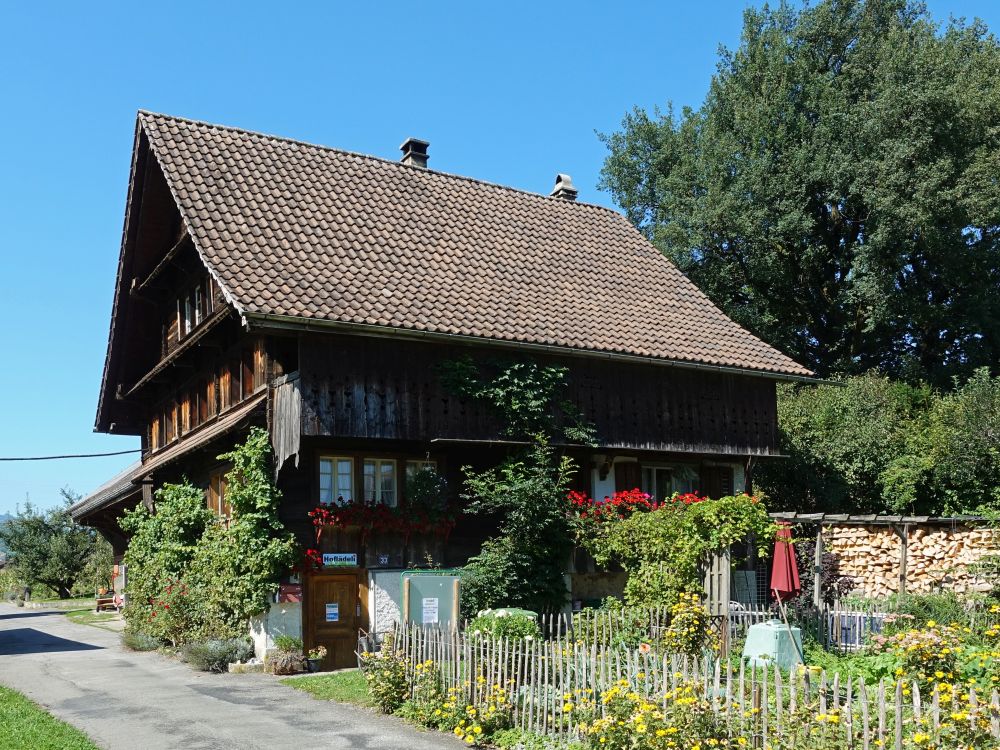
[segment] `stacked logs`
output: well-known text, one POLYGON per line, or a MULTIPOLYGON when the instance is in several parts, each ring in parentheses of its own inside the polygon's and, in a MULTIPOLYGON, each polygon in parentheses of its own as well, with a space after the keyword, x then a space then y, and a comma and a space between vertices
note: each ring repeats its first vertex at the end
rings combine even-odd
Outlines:
MULTIPOLYGON (((906 545, 906 591, 910 593, 925 593, 942 589, 962 593, 984 592, 990 590, 990 584, 969 572, 969 567, 987 555, 998 553, 994 530, 957 526, 927 525, 909 527, 906 545)), ((827 550, 839 556, 840 574, 853 578, 856 587, 852 594, 873 598, 883 598, 898 592, 901 564, 902 538, 892 527, 844 525, 824 527, 823 534, 827 550)))

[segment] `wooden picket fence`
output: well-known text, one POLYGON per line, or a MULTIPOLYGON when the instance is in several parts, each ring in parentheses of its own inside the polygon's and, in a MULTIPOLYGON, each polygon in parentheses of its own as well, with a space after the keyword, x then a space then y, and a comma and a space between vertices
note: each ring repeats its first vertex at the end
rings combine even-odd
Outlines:
POLYGON ((934 736, 960 704, 972 723, 988 719, 991 737, 1000 740, 1000 695, 994 690, 989 698, 969 687, 967 695, 941 694, 935 686, 930 695, 922 695, 920 685, 882 680, 876 685, 866 685, 863 680, 798 670, 785 673, 775 668, 753 667, 741 660, 699 659, 657 653, 643 649, 607 648, 594 638, 573 638, 561 629, 568 624, 563 620, 558 627, 547 621, 552 638, 510 640, 418 625, 399 626, 394 633, 394 648, 401 650, 412 671, 418 663, 432 662, 441 679, 442 690, 454 689, 469 705, 479 705, 491 688, 505 691, 513 712, 514 727, 548 736, 563 743, 579 738, 579 720, 572 706, 582 696, 590 696, 597 714, 606 711, 599 695, 625 679, 629 689, 666 708, 666 694, 683 684, 696 684, 713 712, 724 721, 732 737, 745 737, 758 749, 800 731, 818 714, 837 714, 837 731, 843 733, 843 747, 861 750, 902 749, 907 738, 919 730, 934 736))

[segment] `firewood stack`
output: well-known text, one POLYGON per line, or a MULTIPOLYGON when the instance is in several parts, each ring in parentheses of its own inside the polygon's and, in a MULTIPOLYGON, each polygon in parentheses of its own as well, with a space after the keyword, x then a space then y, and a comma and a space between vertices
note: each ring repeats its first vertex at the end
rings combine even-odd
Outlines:
MULTIPOLYGON (((925 593, 942 589, 962 593, 984 592, 991 590, 988 582, 969 574, 968 567, 989 554, 998 554, 994 531, 990 529, 929 525, 909 528, 906 556, 906 590, 910 593, 925 593)), ((884 598, 899 591, 902 540, 892 527, 844 525, 824 527, 825 549, 840 555, 840 574, 853 578, 857 587, 852 594, 873 598, 884 598)))

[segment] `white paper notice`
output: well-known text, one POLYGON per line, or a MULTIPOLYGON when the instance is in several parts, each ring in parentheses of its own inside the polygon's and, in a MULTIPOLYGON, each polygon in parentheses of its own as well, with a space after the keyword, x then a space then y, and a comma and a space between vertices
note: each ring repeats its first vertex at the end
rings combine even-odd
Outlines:
POLYGON ((326 621, 329 622, 339 622, 339 603, 328 603, 325 605, 326 621))
POLYGON ((422 624, 437 624, 439 620, 439 598, 422 598, 422 624))

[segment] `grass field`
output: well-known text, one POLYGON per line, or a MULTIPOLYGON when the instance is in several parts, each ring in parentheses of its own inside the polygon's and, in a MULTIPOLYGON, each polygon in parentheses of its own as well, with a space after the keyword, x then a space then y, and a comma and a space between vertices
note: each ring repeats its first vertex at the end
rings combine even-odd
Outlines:
POLYGON ((66 617, 74 622, 81 624, 93 625, 100 627, 102 623, 105 623, 118 620, 121 616, 115 612, 102 612, 98 613, 92 608, 80 609, 66 612, 66 617))
POLYGON ((282 679, 282 683, 289 686, 309 693, 317 699, 327 700, 364 706, 372 705, 363 674, 357 669, 340 671, 329 674, 282 679))
POLYGON ((39 706, 16 691, 0 686, 0 750, 99 750, 83 733, 55 718, 39 706))

